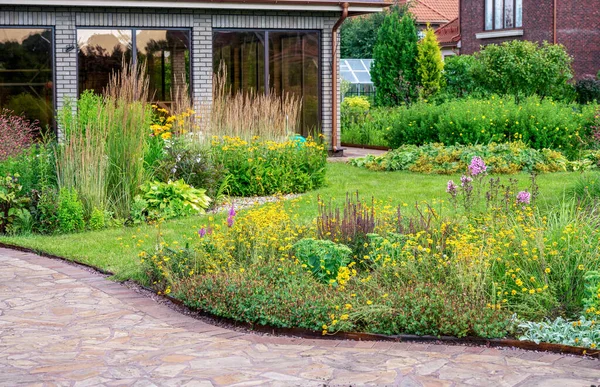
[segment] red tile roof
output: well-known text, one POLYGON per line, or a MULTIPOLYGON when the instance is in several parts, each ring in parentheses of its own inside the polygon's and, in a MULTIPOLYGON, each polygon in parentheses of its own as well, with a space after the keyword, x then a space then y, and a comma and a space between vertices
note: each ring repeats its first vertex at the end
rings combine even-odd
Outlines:
POLYGON ((459 36, 460 28, 459 19, 455 17, 455 19, 437 29, 435 32, 437 36, 439 44, 442 46, 456 46, 456 45, 460 39, 460 34, 459 36))
POLYGON ((410 12, 416 17, 418 23, 422 24, 429 23, 447 23, 458 17, 459 9, 459 0, 410 0, 408 4, 410 12))

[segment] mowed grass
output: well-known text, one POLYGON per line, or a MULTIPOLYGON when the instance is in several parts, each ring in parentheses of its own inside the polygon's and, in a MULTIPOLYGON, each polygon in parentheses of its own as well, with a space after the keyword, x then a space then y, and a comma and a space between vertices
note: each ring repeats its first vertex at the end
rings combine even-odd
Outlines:
MULTIPOLYGON (((183 243, 196 240, 198 229, 208 222, 208 215, 167 221, 159 225, 145 225, 107 229, 108 230, 65 235, 43 236, 38 235, 8 236, 0 236, 0 242, 29 248, 39 252, 60 256, 67 259, 83 263, 114 273, 114 279, 120 281, 132 279, 145 285, 146 277, 139 263, 138 253, 143 250, 149 250, 154 247, 160 232, 165 241, 183 243)), ((296 208, 302 222, 308 222, 315 218, 318 212, 316 201, 317 195, 326 200, 333 199, 335 203, 342 205, 347 193, 359 192, 362 198, 370 200, 371 196, 395 205, 406 203, 408 208, 419 202, 437 199, 447 200, 446 183, 450 179, 459 182, 460 176, 425 175, 406 172, 374 172, 340 163, 329 163, 327 168, 327 185, 320 189, 303 195, 296 208)), ((573 188, 580 177, 581 173, 556 173, 540 175, 537 179, 540 190, 539 204, 543 207, 548 207, 559 203, 573 188)), ((530 183, 529 176, 524 174, 510 176, 519 180, 519 188, 526 189, 530 183)), ((219 220, 221 216, 215 216, 215 221, 219 220)), ((501 178, 507 180, 508 175, 501 178)))

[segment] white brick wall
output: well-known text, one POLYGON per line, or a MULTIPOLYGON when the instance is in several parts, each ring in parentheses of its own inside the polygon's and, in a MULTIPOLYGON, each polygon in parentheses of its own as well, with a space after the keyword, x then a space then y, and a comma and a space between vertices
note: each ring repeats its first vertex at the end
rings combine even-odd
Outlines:
MULTIPOLYGON (((300 29, 320 30, 322 58, 321 62, 322 74, 321 113, 323 132, 329 144, 332 126, 331 115, 331 67, 332 61, 331 30, 340 15, 334 13, 253 11, 239 11, 207 10, 152 9, 45 7, 22 7, 0 6, 0 26, 20 26, 55 27, 55 52, 56 106, 59 110, 63 105, 66 98, 75 98, 77 94, 77 66, 76 27, 190 28, 192 39, 192 93, 196 109, 210 104, 212 96, 212 28, 300 29)), ((339 131, 339 108, 338 111, 338 143, 340 138, 339 131)), ((339 47, 336 53, 339 59, 339 47)), ((338 82, 338 97, 340 91, 338 82)))

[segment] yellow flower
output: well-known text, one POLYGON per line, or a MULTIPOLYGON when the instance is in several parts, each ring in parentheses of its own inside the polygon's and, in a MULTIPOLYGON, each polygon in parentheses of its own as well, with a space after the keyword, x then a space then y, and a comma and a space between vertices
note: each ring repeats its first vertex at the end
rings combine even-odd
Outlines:
POLYGON ((172 136, 173 135, 169 132, 164 132, 166 133, 161 134, 161 138, 164 140, 167 140, 171 138, 172 136))
POLYGON ((546 268, 545 271, 546 274, 550 274, 551 270, 550 268, 546 268))
POLYGON ((367 300, 366 304, 367 302, 367 305, 372 305, 373 302, 371 300, 367 300))

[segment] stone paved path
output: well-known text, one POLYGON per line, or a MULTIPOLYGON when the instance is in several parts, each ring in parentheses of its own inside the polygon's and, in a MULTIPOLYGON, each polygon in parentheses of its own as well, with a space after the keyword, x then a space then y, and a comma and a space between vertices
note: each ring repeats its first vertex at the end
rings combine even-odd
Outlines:
POLYGON ((0 249, 0 385, 143 386, 293 385, 304 386, 341 385, 460 386, 464 385, 497 386, 589 386, 600 383, 600 362, 583 358, 521 351, 419 344, 312 340, 260 336, 215 327, 178 313, 141 295, 130 289, 76 266, 26 253, 0 249))

